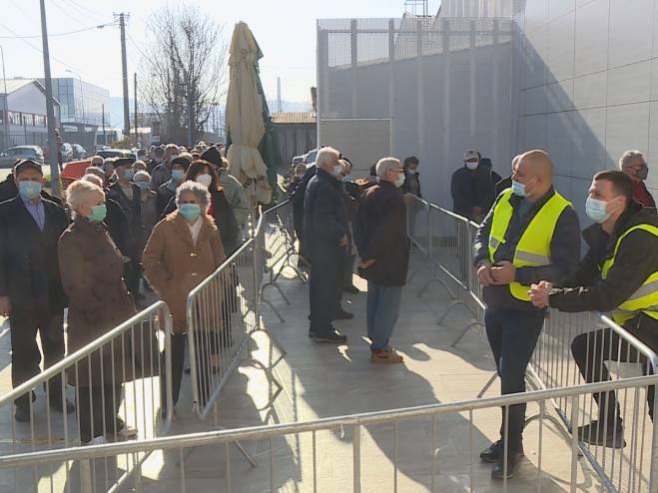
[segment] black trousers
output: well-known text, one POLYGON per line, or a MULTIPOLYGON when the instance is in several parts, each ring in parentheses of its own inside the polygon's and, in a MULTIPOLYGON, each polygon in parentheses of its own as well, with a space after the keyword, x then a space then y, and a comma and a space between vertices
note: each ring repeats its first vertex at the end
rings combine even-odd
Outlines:
POLYGON ((80 423, 81 442, 88 442, 93 438, 109 433, 115 433, 124 427, 125 423, 118 417, 118 413, 122 399, 122 386, 118 385, 114 386, 110 385, 82 387, 77 388, 79 406, 78 410, 80 423))
POLYGON ((347 288, 353 285, 354 263, 355 265, 356 255, 347 255, 346 253, 345 257, 344 272, 343 283, 343 287, 347 288))
POLYGON ((346 255, 344 249, 337 247, 335 248, 317 249, 312 252, 311 259, 312 266, 309 278, 310 322, 311 329, 319 335, 333 330, 332 321, 333 317, 340 307, 344 277, 346 255))
MULTIPOLYGON (((48 368, 62 359, 65 354, 65 345, 63 323, 63 313, 55 315, 40 315, 36 313, 21 312, 15 312, 10 315, 12 362, 11 375, 14 388, 40 373, 41 354, 36 339, 38 332, 43 350, 44 367, 48 368)), ((57 375, 49 381, 49 395, 51 403, 62 399, 62 385, 61 376, 57 375)), ((15 401, 16 406, 29 406, 29 394, 24 394, 15 401)))
POLYGON ((135 299, 136 299, 139 293, 139 289, 141 274, 142 276, 140 263, 137 261, 131 261, 124 264, 124 279, 126 286, 135 299))
MULTIPOLYGON (((216 333, 199 332, 195 338, 195 348, 197 356, 197 381, 199 385, 199 397, 201 405, 205 405, 210 395, 211 390, 212 368, 211 356, 218 353, 218 345, 215 339, 221 335, 216 333)), ((176 405, 180 395, 185 364, 185 358, 188 334, 173 334, 171 338, 172 368, 172 401, 174 406, 176 405)), ((161 377, 161 401, 162 409, 166 410, 166 378, 163 374, 161 377)), ((162 366, 164 369, 164 353, 162 356, 162 366)))
MULTIPOLYGON (((634 362, 641 361, 644 375, 653 373, 651 367, 647 360, 625 341, 610 329, 606 328, 577 336, 572 343, 572 353, 583 377, 589 383, 610 380, 610 374, 605 361, 634 362)), ((645 315, 640 315, 624 325, 624 328, 654 351, 658 351, 658 322, 645 315)), ((608 428, 621 427, 622 420, 615 392, 611 391, 607 393, 593 393, 599 408, 599 419, 602 427, 607 417, 608 428)), ((650 415, 653 419, 654 407, 655 386, 650 386, 647 390, 647 400, 650 415)))

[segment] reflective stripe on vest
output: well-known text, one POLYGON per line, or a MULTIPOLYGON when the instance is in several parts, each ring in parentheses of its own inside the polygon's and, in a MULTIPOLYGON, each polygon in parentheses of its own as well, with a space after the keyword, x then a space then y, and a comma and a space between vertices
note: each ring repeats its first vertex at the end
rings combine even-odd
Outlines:
MULTIPOLYGON (((640 288, 617 308, 611 313, 615 322, 622 324, 638 315, 641 312, 655 319, 658 319, 658 272, 654 272, 645 280, 640 288)), ((622 242, 628 235, 634 231, 641 230, 658 237, 658 227, 647 224, 641 224, 630 228, 620 236, 616 243, 612 257, 603 263, 601 275, 602 279, 606 279, 610 270, 613 266, 619 249, 622 242)))
MULTIPOLYGON (((572 205, 556 191, 551 198, 547 200, 531 221, 523 233, 517 245, 514 254, 513 265, 518 268, 527 266, 534 267, 550 264, 550 247, 557 221, 564 210, 572 205)), ((507 189, 495 206, 488 245, 490 261, 494 263, 495 253, 499 246, 505 243, 505 236, 514 211, 510 201, 512 194, 512 189, 507 189)), ((509 285, 510 292, 514 298, 530 303, 530 297, 528 293, 530 287, 522 285, 516 281, 509 285)))

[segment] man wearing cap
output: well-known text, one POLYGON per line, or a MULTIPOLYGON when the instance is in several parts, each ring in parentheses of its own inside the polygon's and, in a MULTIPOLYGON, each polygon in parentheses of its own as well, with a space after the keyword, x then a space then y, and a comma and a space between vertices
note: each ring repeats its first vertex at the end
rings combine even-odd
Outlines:
POLYGON ((177 188, 182 184, 185 179, 186 174, 192 160, 191 154, 183 154, 171 160, 171 178, 156 189, 157 195, 157 202, 156 202, 158 217, 162 217, 169 203, 176 193, 177 188))
MULTIPOLYGON (((46 368, 61 360, 65 353, 63 322, 64 309, 68 303, 62 287, 57 256, 58 240, 69 224, 64 209, 59 205, 42 197, 43 172, 40 165, 30 160, 22 160, 15 165, 13 174, 18 190, 18 196, 0 204, 0 316, 9 317, 11 330, 12 364, 12 384, 14 388, 40 373, 41 356, 35 337, 39 333, 46 368)), ((75 407, 63 397, 63 383, 59 376, 51 379, 48 386, 49 405, 57 411, 71 413, 75 407)), ((20 396, 16 401, 15 419, 19 421, 30 421, 30 400, 36 396, 32 393, 20 396)))
POLYGON ((118 202, 127 218, 129 226, 129 252, 127 256, 130 260, 125 263, 125 275, 126 285, 135 298, 139 297, 140 262, 141 252, 137 251, 138 239, 141 234, 141 193, 139 187, 132 182, 134 174, 132 167, 134 158, 117 158, 114 162, 114 168, 117 182, 108 188, 108 197, 118 202))
POLYGON ((479 223, 488 210, 488 206, 493 202, 493 192, 491 184, 489 171, 479 166, 480 162, 479 154, 477 150, 467 150, 464 155, 464 166, 453 173, 451 184, 451 190, 453 202, 453 211, 457 214, 479 223))
POLYGON ((180 153, 178 146, 170 143, 165 148, 163 159, 162 163, 153 169, 151 183, 151 190, 157 191, 159 187, 168 181, 172 178, 173 161, 180 153))
POLYGON ((152 152, 152 156, 150 156, 150 160, 147 166, 147 171, 152 174, 156 167, 163 163, 165 151, 163 146, 159 146, 154 148, 152 152))
MULTIPOLYGON (((14 198, 19 194, 17 183, 16 185, 14 174, 12 173, 8 175, 4 181, 0 183, 0 203, 14 198)), ((61 206, 62 204, 61 200, 48 194, 44 189, 41 193, 42 198, 52 201, 61 206)), ((22 161, 21 160, 17 160, 14 166, 22 161)))
MULTIPOLYGON (((553 162, 548 154, 540 150, 533 150, 522 155, 516 164, 512 178, 513 186, 500 195, 480 226, 476 237, 474 262, 486 305, 485 318, 486 332, 500 378, 502 394, 525 392, 525 372, 544 323, 545 310, 533 306, 529 292, 531 285, 544 280, 560 285, 574 271, 580 256, 580 234, 578 218, 570 203, 553 189, 553 162)), ((483 461, 495 464, 492 474, 493 479, 510 478, 516 473, 523 455, 522 433, 525 421, 525 403, 503 408, 499 440, 482 452, 480 456, 483 461)))

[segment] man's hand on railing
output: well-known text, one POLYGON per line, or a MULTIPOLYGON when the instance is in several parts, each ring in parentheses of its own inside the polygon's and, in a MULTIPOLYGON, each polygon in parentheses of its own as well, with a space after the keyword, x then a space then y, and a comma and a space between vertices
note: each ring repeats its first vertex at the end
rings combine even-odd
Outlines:
POLYGON ((491 271, 491 276, 493 280, 492 284, 497 285, 506 285, 510 284, 515 281, 516 269, 512 263, 508 261, 503 261, 497 263, 492 266, 491 271))
POLYGON ((546 281, 542 281, 538 284, 533 284, 529 292, 533 305, 539 308, 549 308, 549 298, 550 292, 553 288, 552 283, 546 281))
POLYGON ((477 270, 477 274, 479 281, 482 286, 489 286, 493 284, 493 279, 491 275, 491 264, 487 261, 483 261, 478 265, 477 270))
POLYGON ((364 261, 360 261, 359 266, 359 267, 363 269, 367 269, 371 266, 376 262, 376 259, 369 259, 371 260, 364 261))

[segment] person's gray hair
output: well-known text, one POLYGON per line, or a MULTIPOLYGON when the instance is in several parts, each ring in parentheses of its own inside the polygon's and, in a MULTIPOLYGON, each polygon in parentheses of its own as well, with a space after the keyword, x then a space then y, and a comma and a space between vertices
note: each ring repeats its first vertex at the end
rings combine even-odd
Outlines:
POLYGON ((644 159, 644 155, 641 151, 637 150, 626 150, 622 155, 619 160, 619 169, 623 171, 626 168, 632 164, 635 160, 639 158, 644 159))
POLYGON ((103 179, 105 178, 105 173, 103 169, 99 167, 91 166, 85 170, 85 175, 93 175, 103 179))
POLYGON ((103 156, 95 155, 90 158, 90 160, 91 166, 98 167, 102 166, 104 162, 103 156))
MULTIPOLYGON (((99 194, 105 197, 103 189, 99 186, 86 179, 82 179, 74 182, 66 189, 66 201, 73 211, 78 212, 80 208, 88 203, 93 194, 99 194)), ((96 178, 92 175, 88 175, 88 178, 96 178)))
POLYGON ((376 174, 379 179, 385 179, 386 175, 391 169, 400 168, 401 164, 397 158, 391 157, 386 157, 379 160, 376 165, 376 174))
POLYGON ((176 195, 176 199, 175 201, 178 208, 180 205, 181 196, 185 193, 193 193, 199 200, 202 210, 207 211, 211 201, 210 193, 206 187, 199 183, 191 181, 186 181, 177 188, 176 195))
POLYGON ((81 180, 94 184, 102 188, 103 188, 103 186, 104 182, 102 178, 96 175, 92 174, 87 174, 82 177, 81 180))
POLYGON ((324 147, 318 151, 316 158, 316 168, 320 169, 335 160, 338 160, 340 156, 340 152, 334 148, 330 147, 324 147))
POLYGON ((133 180, 134 182, 139 181, 150 181, 151 179, 151 175, 146 171, 140 170, 134 174, 133 180))

